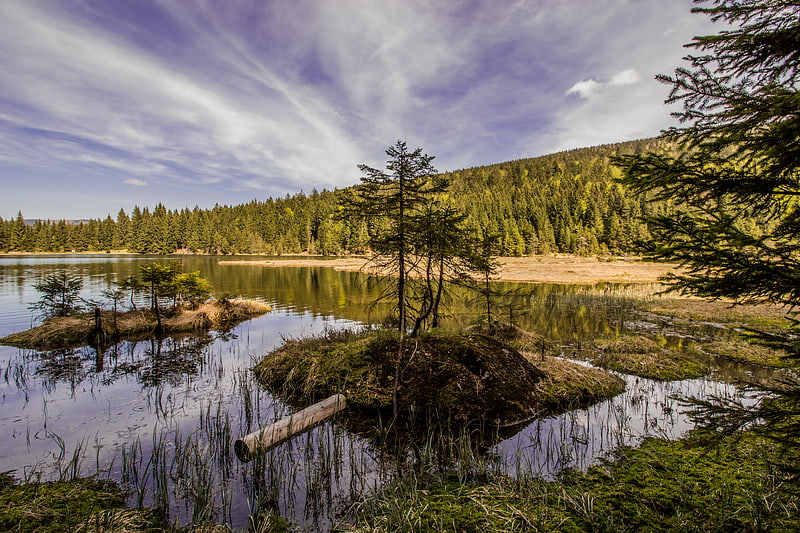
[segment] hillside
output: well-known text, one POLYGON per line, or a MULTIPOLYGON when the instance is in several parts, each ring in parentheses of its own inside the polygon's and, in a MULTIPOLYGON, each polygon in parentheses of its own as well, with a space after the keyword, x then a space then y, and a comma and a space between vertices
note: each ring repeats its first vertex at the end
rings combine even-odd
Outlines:
MULTIPOLYGON (((572 150, 549 155, 444 173, 450 180, 449 198, 467 217, 468 226, 479 232, 498 233, 501 237, 501 255, 513 256, 558 252, 586 255, 606 253, 636 252, 636 241, 648 238, 647 227, 638 220, 641 215, 664 207, 645 203, 645 199, 634 199, 623 186, 615 182, 621 171, 610 164, 610 158, 615 155, 669 149, 668 141, 657 138, 572 150)), ((136 207, 130 215, 120 210, 116 219, 90 220, 76 225, 66 221, 37 221, 32 225, 27 225, 21 214, 13 220, 0 220, 0 252, 65 252, 127 250, 134 253, 170 254, 178 251, 218 254, 238 254, 257 253, 278 254, 303 252, 331 255, 364 252, 368 228, 364 224, 334 219, 341 191, 326 190, 234 206, 216 206, 212 209, 167 210, 161 203, 150 209, 136 207)))

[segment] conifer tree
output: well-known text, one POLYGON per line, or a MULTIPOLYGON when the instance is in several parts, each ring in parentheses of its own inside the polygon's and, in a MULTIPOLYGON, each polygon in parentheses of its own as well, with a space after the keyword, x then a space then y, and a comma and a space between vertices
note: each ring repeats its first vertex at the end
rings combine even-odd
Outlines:
MULTIPOLYGON (((686 268, 686 273, 672 276, 673 288, 709 298, 732 298, 737 302, 770 302, 795 307, 800 303, 800 94, 800 3, 784 0, 695 0, 694 12, 705 14, 715 21, 727 23, 717 34, 695 38, 688 46, 699 52, 686 58, 688 65, 677 69, 673 75, 657 78, 672 87, 667 103, 682 103, 683 109, 675 114, 683 124, 666 132, 667 137, 679 141, 683 149, 676 155, 652 153, 622 157, 616 161, 624 170, 623 182, 638 192, 675 203, 675 213, 647 219, 658 243, 654 256, 679 260, 686 268)), ((698 403, 698 417, 706 427, 724 434, 759 420, 768 422, 760 427, 771 436, 797 443, 800 436, 800 383, 795 383, 749 409, 739 404, 698 403)))

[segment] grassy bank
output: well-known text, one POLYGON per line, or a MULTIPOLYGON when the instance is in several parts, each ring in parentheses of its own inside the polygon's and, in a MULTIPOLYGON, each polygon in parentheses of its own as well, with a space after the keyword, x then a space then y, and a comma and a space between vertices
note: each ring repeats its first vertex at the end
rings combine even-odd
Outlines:
POLYGON ((774 445, 751 436, 741 439, 728 439, 718 447, 711 449, 690 446, 688 441, 646 440, 639 449, 624 448, 617 451, 612 462, 605 462, 584 472, 566 471, 559 481, 549 482, 534 478, 514 479, 498 475, 478 476, 471 480, 458 479, 446 473, 435 474, 428 471, 397 480, 374 498, 360 505, 344 530, 355 532, 455 531, 459 532, 559 531, 564 532, 620 532, 796 531, 800 526, 798 511, 800 496, 775 469, 773 461, 781 460, 781 453, 774 445))
MULTIPOLYGON (((251 300, 231 300, 219 301, 215 300, 201 304, 194 309, 182 309, 175 311, 165 311, 162 318, 163 334, 179 334, 229 328, 243 321, 270 311, 270 306, 251 300)), ((48 318, 42 325, 0 338, 0 343, 29 349, 48 350, 75 346, 91 342, 97 332, 94 313, 82 313, 70 316, 48 318)), ((118 313, 106 310, 100 312, 103 334, 106 339, 139 339, 154 335, 158 320, 150 310, 141 309, 118 313)))

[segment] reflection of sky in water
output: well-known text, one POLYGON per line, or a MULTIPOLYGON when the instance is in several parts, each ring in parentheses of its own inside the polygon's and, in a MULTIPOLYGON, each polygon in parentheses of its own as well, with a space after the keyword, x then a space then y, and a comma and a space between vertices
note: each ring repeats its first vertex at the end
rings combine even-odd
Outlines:
MULTIPOLYGON (((128 474, 122 466, 121 449, 137 458, 138 476, 155 476, 150 458, 156 441, 166 442, 164 465, 173 469, 187 450, 175 457, 176 446, 191 441, 203 457, 243 435, 288 414, 288 409, 255 383, 249 370, 258 359, 286 339, 318 334, 329 328, 345 327, 369 316, 363 311, 372 296, 363 276, 324 269, 271 269, 218 266, 218 258, 181 258, 185 271, 200 270, 218 289, 273 302, 276 309, 192 349, 193 340, 165 341, 160 350, 150 342, 122 343, 106 352, 100 362, 92 348, 81 348, 50 356, 0 345, 0 471, 15 470, 18 478, 35 470, 51 475, 81 448, 83 473, 92 474, 98 468, 117 480, 128 474), (212 423, 218 413, 230 424, 221 435, 212 423)), ((300 524, 315 529, 327 524, 353 500, 373 491, 385 477, 369 444, 329 422, 265 454, 260 460, 243 465, 234 459, 224 464, 199 463, 215 476, 215 490, 226 489, 219 513, 236 527, 245 527, 257 493, 274 495, 262 504, 276 504, 280 512, 300 524)), ((626 376, 627 390, 620 396, 586 409, 537 421, 493 448, 503 471, 513 475, 532 473, 550 476, 563 467, 586 468, 621 444, 634 444, 647 435, 678 438, 690 427, 674 395, 733 394, 733 387, 704 379, 667 383, 626 376)), ((38 297, 30 285, 45 276, 66 269, 86 278, 84 297, 95 297, 113 281, 135 271, 139 264, 165 258, 78 257, 0 258, 0 335, 28 328, 32 322, 26 305, 38 297)), ((542 328, 554 328, 554 316, 567 319, 574 314, 558 307, 545 288, 532 286, 528 302, 546 302, 539 320, 542 328)), ((568 332, 608 326, 607 316, 590 325, 591 316, 602 312, 590 307, 574 325, 558 326, 568 332)), ((186 520, 192 511, 177 503, 171 510, 186 520)), ((555 288, 560 295, 569 289, 555 288)), ((143 501, 152 504, 152 494, 143 501)))
POLYGON ((636 445, 645 437, 681 438, 692 426, 678 398, 693 396, 703 399, 712 396, 729 396, 738 394, 734 386, 702 378, 672 382, 661 382, 633 376, 622 375, 626 383, 625 393, 587 408, 536 421, 512 437, 498 444, 493 450, 501 459, 503 472, 514 475, 540 475, 550 478, 561 469, 568 467, 583 469, 595 463, 621 445, 636 445))

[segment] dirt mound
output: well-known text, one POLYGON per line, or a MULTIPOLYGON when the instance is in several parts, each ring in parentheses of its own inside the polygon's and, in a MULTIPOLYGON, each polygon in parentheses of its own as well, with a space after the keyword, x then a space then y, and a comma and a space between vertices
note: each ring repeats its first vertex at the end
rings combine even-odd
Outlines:
MULTIPOLYGON (((443 334, 439 333, 406 340, 400 363, 400 385, 397 392, 399 413, 406 418, 434 410, 447 413, 451 420, 503 423, 532 416, 538 411, 536 387, 545 374, 527 360, 514 348, 496 339, 480 334, 443 334)), ((260 380, 271 389, 291 402, 304 405, 336 393, 345 394, 352 409, 385 412, 391 410, 394 376, 399 348, 396 332, 383 330, 362 332, 334 332, 322 337, 289 341, 266 356, 254 369, 260 380)))

